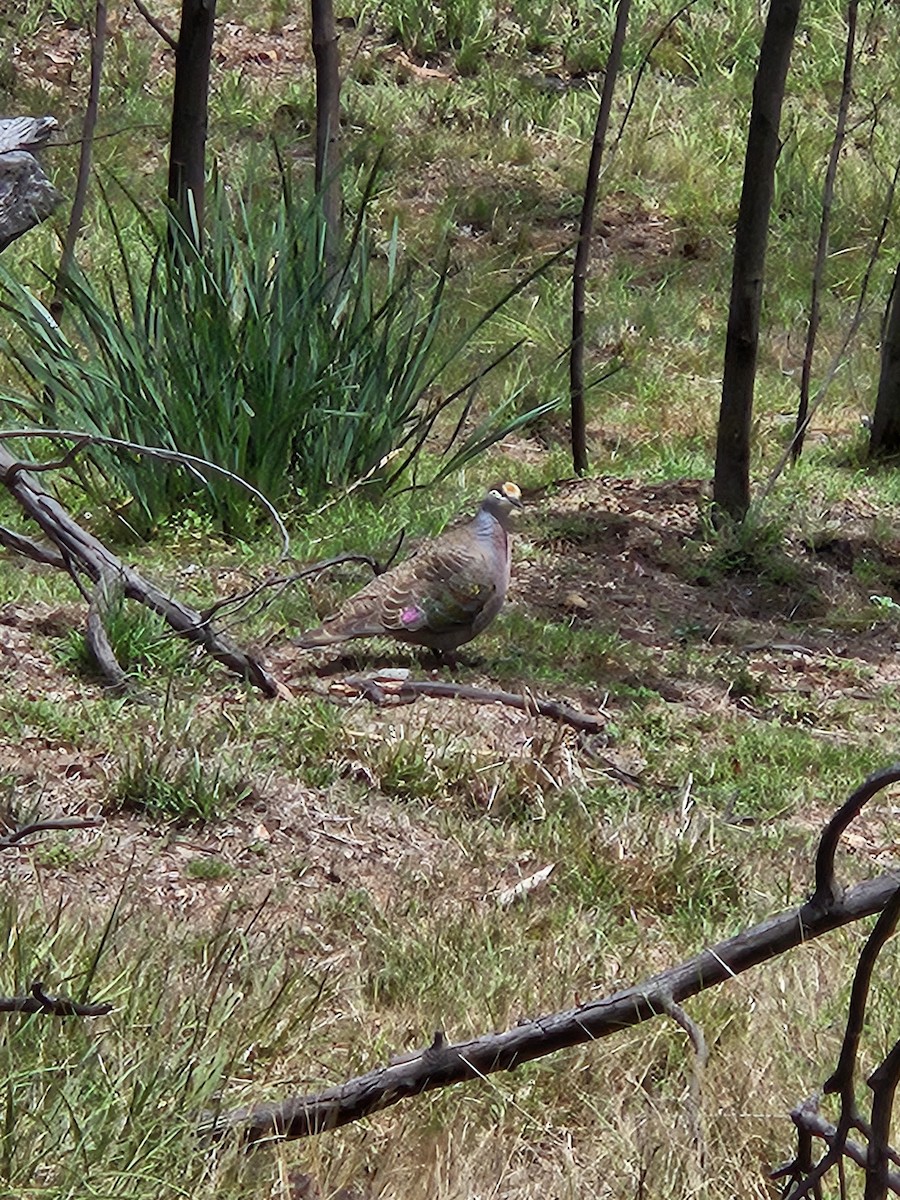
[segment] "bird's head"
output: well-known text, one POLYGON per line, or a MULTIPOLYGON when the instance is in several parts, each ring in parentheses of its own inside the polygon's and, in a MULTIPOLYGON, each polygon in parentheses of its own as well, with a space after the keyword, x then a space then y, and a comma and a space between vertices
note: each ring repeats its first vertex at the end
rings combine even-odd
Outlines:
POLYGON ((508 481, 490 488, 481 506, 489 512, 506 528, 510 528, 515 514, 522 509, 522 502, 520 488, 514 483, 508 481))

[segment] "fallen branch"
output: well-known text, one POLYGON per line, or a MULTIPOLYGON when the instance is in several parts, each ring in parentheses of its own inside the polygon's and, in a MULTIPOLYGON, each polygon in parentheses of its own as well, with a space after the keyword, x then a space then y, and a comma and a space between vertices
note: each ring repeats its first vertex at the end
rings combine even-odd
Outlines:
POLYGON ((32 428, 0 430, 0 441, 29 438, 70 441, 74 443, 60 459, 49 461, 15 460, 5 456, 0 462, 4 466, 7 484, 20 471, 39 472, 58 470, 68 466, 82 450, 97 445, 184 466, 197 478, 204 480, 204 470, 219 475, 247 492, 261 505, 282 542, 282 556, 286 556, 291 545, 288 532, 276 508, 261 491, 242 477, 214 462, 185 452, 147 445, 109 436, 80 431, 32 428))
MULTIPOLYGON (((813 1098, 805 1102, 791 1112, 791 1118, 799 1132, 819 1138, 830 1148, 835 1145, 838 1129, 819 1114, 817 1101, 813 1098)), ((863 1169, 867 1167, 867 1149, 858 1143, 851 1140, 844 1140, 843 1154, 863 1169)), ((888 1186, 895 1194, 900 1195, 900 1173, 888 1172, 888 1186)), ((791 1174, 795 1164, 790 1163, 772 1172, 770 1177, 774 1179, 783 1178, 791 1174)))
POLYGON ((111 585, 102 577, 95 586, 89 605, 86 629, 86 644, 95 664, 112 692, 125 695, 130 689, 130 681, 126 672, 118 661, 109 639, 105 626, 105 620, 109 611, 111 600, 111 585))
POLYGON ((420 1093, 507 1070, 563 1049, 603 1038, 665 1013, 665 996, 678 1003, 808 941, 881 910, 900 885, 900 877, 888 874, 852 887, 842 899, 825 911, 810 901, 767 920, 638 985, 570 1010, 537 1017, 499 1034, 491 1034, 454 1044, 440 1043, 317 1094, 289 1098, 276 1104, 239 1109, 208 1118, 202 1131, 216 1138, 237 1129, 249 1143, 278 1138, 302 1138, 350 1123, 420 1093))
MULTIPOLYGON (((199 613, 167 595, 123 562, 96 538, 77 524, 59 502, 41 487, 21 462, 16 460, 0 444, 0 480, 23 510, 36 524, 59 552, 61 562, 66 569, 82 571, 95 584, 104 579, 115 579, 120 583, 124 595, 145 605, 155 611, 179 634, 189 641, 199 645, 215 659, 270 697, 286 696, 287 690, 269 674, 257 657, 234 646, 211 627, 199 613)), ((41 562, 53 561, 53 553, 28 539, 2 530, 0 540, 9 546, 15 540, 15 549, 41 562)))
POLYGON ((31 994, 27 996, 0 997, 0 1012, 19 1012, 28 1014, 39 1013, 62 1017, 91 1017, 107 1015, 114 1007, 109 1003, 81 1003, 66 998, 49 996, 44 990, 42 982, 36 981, 31 986, 31 994))
MULTIPOLYGON (((390 1064, 316 1094, 288 1098, 280 1102, 210 1115, 201 1123, 202 1133, 218 1140, 231 1131, 239 1131, 246 1143, 306 1137, 347 1124, 423 1092, 481 1078, 565 1049, 617 1033, 665 1013, 678 1014, 680 1002, 835 929, 885 909, 899 895, 900 875, 887 873, 842 892, 833 880, 834 832, 846 829, 848 813, 889 783, 900 778, 900 764, 874 774, 841 807, 825 828, 817 862, 817 889, 807 902, 769 919, 636 986, 571 1009, 520 1022, 515 1028, 448 1045, 442 1031, 436 1031, 432 1045, 392 1060, 390 1064), (824 864, 830 864, 826 887, 821 887, 824 864)), ((693 1042, 699 1056, 703 1039, 693 1042)), ((699 1030, 685 1025, 695 1039, 699 1030)))
POLYGON ((414 703, 419 696, 470 700, 476 703, 498 703, 529 714, 543 716, 568 725, 584 734, 599 734, 605 731, 605 718, 578 711, 560 702, 536 697, 529 693, 521 694, 490 690, 448 682, 395 679, 385 676, 372 677, 350 676, 332 684, 332 691, 345 691, 357 694, 380 706, 391 703, 400 704, 414 703))
POLYGON ((27 838, 41 832, 95 828, 104 824, 103 818, 57 818, 34 822, 18 828, 0 836, 0 850, 9 848, 27 838))

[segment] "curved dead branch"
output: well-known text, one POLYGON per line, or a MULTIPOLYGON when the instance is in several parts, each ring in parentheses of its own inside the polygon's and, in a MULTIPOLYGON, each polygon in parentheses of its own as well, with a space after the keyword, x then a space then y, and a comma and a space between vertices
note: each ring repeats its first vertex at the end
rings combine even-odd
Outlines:
POLYGON ((34 822, 14 829, 0 836, 0 850, 9 848, 27 838, 41 832, 65 830, 75 830, 95 828, 104 825, 104 818, 71 818, 63 817, 34 822))
POLYGON ((0 430, 0 441, 27 438, 70 441, 74 444, 59 460, 42 461, 3 459, 3 465, 7 481, 12 479, 19 471, 42 472, 63 469, 73 461, 81 451, 95 445, 128 452, 140 456, 185 466, 194 476, 202 480, 206 470, 219 475, 247 492, 261 505, 281 541, 283 558, 288 554, 290 547, 289 534, 277 510, 265 495, 245 479, 215 462, 185 452, 147 445, 109 436, 80 431, 32 428, 0 430))
POLYGON ((26 996, 0 997, 0 1012, 33 1014, 38 1013, 62 1017, 90 1017, 107 1015, 114 1007, 109 1003, 83 1003, 74 1001, 67 998, 50 996, 44 991, 43 984, 36 980, 31 986, 31 994, 26 996))
MULTIPOLYGON (((286 688, 272 677, 256 656, 237 648, 205 622, 200 614, 167 595, 116 556, 94 536, 79 526, 58 501, 42 488, 25 467, 0 445, 0 480, 27 515, 33 520, 57 550, 66 569, 83 572, 95 584, 104 579, 118 581, 126 597, 144 604, 156 612, 179 634, 189 641, 200 646, 215 659, 270 697, 288 695, 286 688)), ((30 540, 13 535, 16 550, 43 562, 54 561, 53 554, 30 540)), ((12 544, 6 530, 0 540, 12 544)))
POLYGON ((203 1133, 217 1139, 235 1130, 250 1144, 276 1139, 301 1138, 342 1126, 421 1093, 505 1070, 569 1047, 600 1039, 665 1013, 667 997, 677 1003, 839 927, 880 911, 900 885, 900 877, 887 874, 849 889, 844 896, 825 910, 812 901, 787 911, 706 950, 695 957, 636 986, 568 1010, 530 1019, 500 1034, 490 1034, 454 1044, 445 1044, 443 1033, 436 1034, 432 1045, 318 1094, 292 1097, 277 1103, 239 1109, 209 1117, 203 1124, 203 1133))
POLYGON ((834 859, 840 839, 849 825, 859 814, 866 802, 871 799, 880 791, 894 783, 900 782, 900 763, 896 763, 870 775, 848 798, 829 821, 822 835, 816 857, 814 902, 826 907, 838 899, 839 890, 834 871, 834 859))
POLYGON ((441 681, 395 679, 387 676, 375 677, 350 676, 334 683, 331 689, 355 693, 379 705, 413 703, 419 696, 462 699, 480 703, 497 703, 534 715, 544 716, 570 726, 582 734, 595 735, 604 732, 606 724, 604 716, 595 716, 576 710, 561 702, 537 697, 529 693, 521 694, 498 691, 441 681))

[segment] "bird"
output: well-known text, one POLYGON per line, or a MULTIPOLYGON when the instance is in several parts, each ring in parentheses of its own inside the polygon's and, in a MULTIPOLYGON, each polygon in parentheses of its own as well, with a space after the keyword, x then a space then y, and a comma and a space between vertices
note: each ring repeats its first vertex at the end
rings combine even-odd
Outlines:
POLYGON ((510 578, 511 543, 514 515, 523 506, 518 485, 508 481, 489 489, 475 515, 468 523, 446 530, 437 537, 420 545, 408 559, 382 574, 352 596, 321 625, 292 640, 301 649, 324 647, 353 639, 385 635, 406 643, 431 649, 438 660, 452 660, 456 649, 476 637, 491 623, 503 606, 510 578))

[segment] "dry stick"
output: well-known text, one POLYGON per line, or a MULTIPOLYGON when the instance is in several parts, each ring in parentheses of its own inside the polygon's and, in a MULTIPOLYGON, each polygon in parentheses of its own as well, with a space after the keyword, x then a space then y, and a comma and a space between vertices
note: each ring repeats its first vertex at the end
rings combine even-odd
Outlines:
POLYGON ((690 1076, 689 1102, 687 1106, 687 1113, 700 1169, 704 1168, 707 1150, 702 1115, 702 1089, 703 1077, 709 1058, 708 1044, 702 1029, 681 1005, 677 1004, 670 995, 663 993, 661 997, 664 1010, 686 1033, 691 1043, 694 1053, 693 1064, 690 1076))
POLYGON ((34 822, 16 829, 0 837, 0 850, 9 848, 26 838, 41 832, 50 831, 97 828, 105 823, 102 818, 64 818, 50 819, 34 822))
POLYGON ((882 1063, 872 1072, 867 1081, 873 1093, 872 1113, 864 1200, 885 1200, 889 1184, 889 1165, 890 1155, 889 1144, 894 1097, 900 1078, 900 1041, 897 1041, 882 1063))
POLYGON ((316 1094, 287 1098, 281 1102, 212 1115, 203 1124, 203 1132, 217 1139, 238 1129, 248 1142, 305 1137, 350 1123, 420 1093, 503 1071, 569 1047, 597 1040, 654 1018, 664 1011, 664 995, 678 1003, 832 930, 880 911, 898 887, 898 876, 887 874, 854 886, 841 899, 825 910, 812 900, 769 919, 636 986, 570 1010, 543 1015, 498 1034, 489 1034, 459 1043, 433 1046, 316 1094))
POLYGON ((67 563, 63 556, 55 549, 37 542, 32 539, 8 529, 4 526, 0 526, 0 544, 20 555, 42 564, 52 566, 58 569, 68 570, 67 563))
POLYGON ((172 51, 177 50, 177 41, 162 24, 147 8, 142 2, 142 0, 133 0, 136 8, 139 13, 150 26, 166 43, 172 51))
POLYGON ((405 530, 401 530, 396 543, 389 557, 383 562, 370 555, 359 552, 350 552, 338 555, 326 560, 311 564, 288 576, 280 576, 265 580, 241 593, 237 593, 220 600, 203 611, 203 619, 206 623, 217 613, 226 608, 236 611, 247 604, 264 591, 274 588, 283 588, 302 579, 310 577, 334 566, 346 563, 362 563, 370 566, 376 576, 388 570, 395 558, 405 538, 405 530))
MULTIPOLYGON (((829 1147, 834 1143, 837 1132, 836 1127, 818 1114, 814 1101, 808 1101, 791 1112, 791 1117, 798 1130, 804 1130, 807 1134, 823 1139, 829 1147)), ((867 1164, 867 1149, 848 1139, 844 1145, 844 1155, 865 1170, 867 1164)), ((888 1188, 896 1194, 900 1196, 900 1173, 891 1172, 888 1176, 888 1188)), ((790 1168, 782 1168, 783 1173, 787 1173, 790 1168)), ((777 1177, 780 1173, 773 1173, 773 1178, 777 1177)))
POLYGON ((109 610, 113 591, 120 591, 115 582, 101 576, 94 588, 89 604, 86 632, 86 643, 96 665, 112 692, 120 694, 128 693, 131 689, 131 681, 116 657, 105 628, 104 619, 109 610))
POLYGON ((631 0, 618 0, 616 26, 608 60, 594 132, 583 198, 579 233, 573 271, 572 304, 572 334, 570 352, 571 439, 574 472, 584 474, 588 467, 586 440, 584 361, 586 285, 594 217, 599 189, 599 178, 617 74, 620 66, 631 0))
POLYGON ((900 763, 896 763, 873 773, 854 791, 832 817, 823 832, 817 852, 815 867, 815 890, 812 900, 824 908, 839 899, 839 889, 835 879, 834 862, 837 847, 841 837, 848 826, 859 813, 866 802, 884 788, 900 781, 900 763))
POLYGON ((801 372, 800 396, 794 434, 791 444, 791 458, 796 462, 802 451, 809 406, 809 395, 814 349, 821 316, 820 296, 828 250, 831 213, 836 175, 845 135, 847 117, 851 95, 858 5, 859 0, 849 0, 847 12, 847 35, 844 60, 842 89, 837 113, 836 124, 824 181, 819 235, 812 279, 810 313, 801 372))
POLYGON ((859 884, 840 895, 833 881, 834 831, 842 832, 866 798, 900 776, 900 765, 874 774, 845 802, 825 828, 817 857, 816 891, 806 903, 777 915, 636 986, 574 1008, 525 1021, 504 1033, 485 1035, 466 1042, 447 1045, 442 1031, 437 1032, 432 1046, 317 1094, 289 1098, 279 1103, 212 1115, 204 1122, 203 1131, 216 1139, 235 1129, 250 1143, 279 1138, 299 1138, 342 1126, 419 1093, 505 1070, 565 1048, 599 1039, 652 1018, 688 998, 843 925, 882 911, 899 890, 900 878, 891 872, 859 884), (821 868, 828 867, 828 888, 821 889, 821 868))
POLYGON ((3 460, 4 472, 7 478, 20 471, 35 473, 61 469, 69 465, 78 453, 92 445, 100 445, 122 450, 141 456, 184 465, 198 478, 203 479, 202 471, 206 469, 222 476, 245 490, 260 503, 280 537, 282 545, 281 557, 286 557, 290 548, 289 535, 283 521, 274 506, 263 493, 245 479, 214 462, 188 453, 135 443, 112 437, 80 431, 49 429, 16 429, 12 430, 0 430, 0 441, 24 438, 40 438, 73 441, 73 445, 61 459, 45 462, 36 462, 28 460, 3 460))
MULTIPOLYGON (((827 1152, 813 1168, 808 1156, 808 1135, 798 1127, 797 1173, 802 1176, 786 1200, 799 1200, 812 1190, 814 1195, 820 1195, 820 1181, 831 1168, 840 1165, 851 1127, 861 1127, 855 1103, 854 1078, 858 1048, 864 1025, 866 1006, 875 964, 886 942, 895 931, 900 914, 900 880, 897 889, 881 913, 860 955, 854 977, 848 1009, 848 1020, 837 1067, 823 1087, 825 1094, 839 1092, 841 1101, 840 1116, 827 1152)), ((863 791, 865 783, 861 789, 857 789, 830 821, 820 842, 819 855, 825 859, 824 871, 829 859, 833 859, 835 840, 859 811, 868 796, 863 791)), ((832 881, 823 887, 823 896, 831 895, 836 890, 832 881)), ((870 785, 877 781, 874 776, 865 782, 870 785)), ((884 786, 891 779, 882 779, 879 785, 884 786)))
POLYGON ((636 99, 638 88, 642 78, 649 64, 652 54, 668 32, 681 17, 695 4, 698 0, 689 0, 667 20, 654 37, 644 54, 639 65, 618 131, 610 151, 610 160, 614 157, 622 138, 636 99))
POLYGON ((493 691, 470 686, 438 681, 392 680, 351 676, 340 681, 340 685, 357 690, 361 696, 381 706, 392 701, 396 703, 413 703, 418 696, 465 699, 478 703, 498 703, 528 713, 547 717, 569 725, 581 733, 596 734, 605 731, 605 720, 583 713, 559 702, 521 694, 493 691))
POLYGON ((28 1014, 39 1013, 63 1017, 78 1016, 103 1016, 112 1011, 113 1005, 109 1003, 81 1003, 66 998, 49 996, 44 990, 42 982, 36 981, 31 985, 31 996, 0 997, 0 1012, 20 1012, 28 1014))
MULTIPOLYGON (((889 186, 879 231, 873 242, 854 314, 841 345, 833 357, 825 376, 810 406, 804 427, 805 431, 826 398, 832 382, 841 367, 844 356, 859 328, 865 314, 865 301, 871 279, 889 224, 895 194, 900 174, 900 160, 898 160, 889 186)), ((796 432, 758 495, 757 504, 766 500, 791 457, 796 432)))
POLYGON ((96 538, 78 525, 67 511, 0 445, 0 479, 23 510, 60 549, 63 559, 67 558, 96 583, 103 577, 119 579, 125 595, 144 604, 161 615, 173 629, 190 641, 200 645, 214 658, 270 697, 285 696, 286 690, 266 670, 254 655, 241 651, 204 623, 200 614, 168 596, 119 559, 96 538))
POLYGON ((97 120, 103 61, 107 28, 107 14, 105 0, 96 0, 93 31, 91 31, 90 78, 88 99, 83 120, 76 188, 58 273, 54 296, 50 306, 51 313, 58 319, 62 310, 62 284, 64 277, 70 273, 74 260, 75 245, 81 230, 90 177, 94 133, 97 120))

